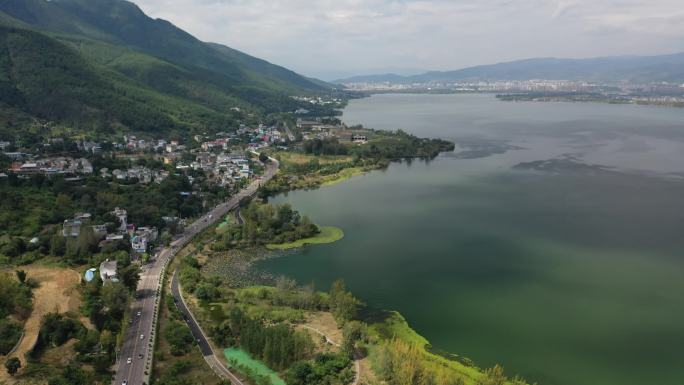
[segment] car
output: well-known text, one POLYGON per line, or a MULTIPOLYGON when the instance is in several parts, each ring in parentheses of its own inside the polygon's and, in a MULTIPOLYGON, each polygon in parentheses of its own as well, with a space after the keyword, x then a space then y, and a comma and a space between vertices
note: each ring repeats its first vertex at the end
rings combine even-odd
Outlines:
POLYGON ((127 364, 131 364, 132 363, 132 359, 133 358, 129 357, 126 362, 127 364))
POLYGON ((141 334, 140 337, 141 340, 144 339, 144 334, 141 334))
POLYGON ((138 311, 137 314, 138 317, 142 316, 141 315, 141 311, 138 311))
POLYGON ((143 357, 144 357, 142 353, 141 352, 138 356, 139 359, 143 359, 143 357))
POLYGON ((128 385, 127 380, 123 380, 122 385, 127 385, 127 383, 128 385))

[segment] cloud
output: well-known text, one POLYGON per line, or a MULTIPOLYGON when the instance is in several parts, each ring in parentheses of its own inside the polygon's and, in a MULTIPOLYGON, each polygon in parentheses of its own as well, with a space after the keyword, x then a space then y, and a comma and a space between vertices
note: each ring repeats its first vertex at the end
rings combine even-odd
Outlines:
POLYGON ((203 40, 218 42, 308 74, 329 78, 335 74, 368 72, 388 68, 452 69, 471 65, 542 56, 581 57, 620 54, 650 54, 684 50, 684 9, 677 0, 346 0, 132 0, 151 16, 168 20, 203 40))

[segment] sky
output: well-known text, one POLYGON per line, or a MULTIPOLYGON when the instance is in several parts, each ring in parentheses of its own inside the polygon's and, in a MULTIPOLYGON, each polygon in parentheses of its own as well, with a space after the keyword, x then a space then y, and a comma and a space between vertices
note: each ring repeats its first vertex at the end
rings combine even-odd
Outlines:
POLYGON ((428 70, 452 70, 474 65, 487 64, 534 57, 567 57, 576 58, 621 55, 645 55, 684 52, 684 0, 286 0, 131 0, 152 17, 166 19, 202 40, 220 43, 289 68, 306 75, 332 81, 346 76, 392 72, 403 74, 419 73, 428 70))

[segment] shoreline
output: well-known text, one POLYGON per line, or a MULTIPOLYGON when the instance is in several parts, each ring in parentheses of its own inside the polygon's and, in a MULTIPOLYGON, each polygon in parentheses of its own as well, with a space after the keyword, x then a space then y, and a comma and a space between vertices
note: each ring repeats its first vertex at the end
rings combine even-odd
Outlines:
POLYGON ((320 233, 312 237, 301 239, 296 241, 279 244, 267 244, 265 248, 272 251, 277 250, 294 250, 311 245, 320 245, 334 243, 344 238, 344 233, 342 229, 334 226, 319 226, 320 233))
MULTIPOLYGON (((382 339, 397 340, 403 341, 416 346, 429 364, 439 366, 458 373, 461 377, 466 379, 464 385, 476 385, 481 377, 485 375, 485 371, 469 358, 452 352, 435 348, 430 341, 413 328, 400 311, 368 307, 360 312, 358 319, 367 324, 374 334, 382 339)), ((271 273, 255 266, 258 263, 265 260, 290 256, 300 251, 303 247, 311 245, 332 243, 345 237, 341 228, 331 228, 341 230, 340 238, 327 242, 310 242, 311 238, 305 239, 282 245, 266 245, 247 250, 233 250, 221 252, 221 260, 217 265, 222 265, 219 270, 224 271, 242 271, 250 276, 238 286, 245 288, 264 286, 273 286, 277 278, 271 273)), ((361 172, 351 172, 336 180, 332 185, 340 184, 356 176, 368 174, 371 170, 361 172)), ((213 270, 213 274, 224 275, 219 272, 216 266, 210 266, 207 270, 213 270)), ((273 196, 301 189, 296 188, 279 192, 273 196)), ((390 164, 404 159, 399 159, 387 162, 390 164)), ((344 169, 337 174, 342 174, 349 169, 344 169)), ((326 187, 325 183, 314 188, 326 187)), ((379 344, 370 349, 379 349, 379 344)), ((212 259, 216 262, 218 255, 212 259)), ((506 384, 512 383, 507 380, 506 384)), ((320 227, 324 229, 331 227, 320 227)))

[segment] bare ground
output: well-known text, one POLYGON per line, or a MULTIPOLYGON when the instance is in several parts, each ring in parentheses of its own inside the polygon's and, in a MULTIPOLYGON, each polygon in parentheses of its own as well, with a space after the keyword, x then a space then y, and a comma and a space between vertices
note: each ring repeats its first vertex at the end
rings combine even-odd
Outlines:
MULTIPOLYGON (((62 313, 71 312, 78 314, 78 308, 80 304, 80 299, 77 290, 77 286, 80 281, 80 274, 74 270, 35 264, 21 267, 27 274, 28 278, 33 278, 39 283, 39 287, 33 290, 34 297, 33 304, 33 311, 24 324, 24 336, 15 352, 8 357, 4 357, 2 361, 3 367, 6 358, 15 357, 21 359, 22 367, 26 366, 25 354, 32 349, 37 340, 43 316, 51 312, 58 312, 62 313)), ((0 383, 15 384, 19 380, 20 374, 14 377, 9 376, 5 370, 0 370, 0 383)), ((87 318, 80 319, 88 327, 92 326, 87 318)))

